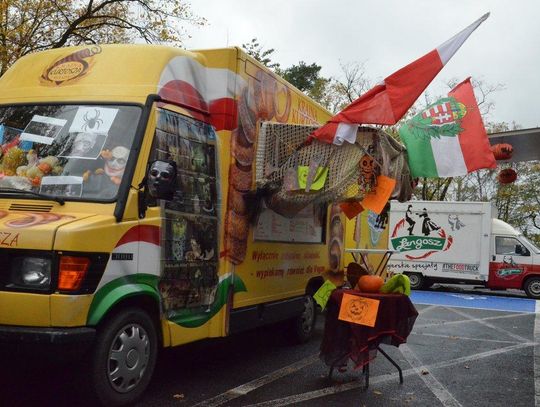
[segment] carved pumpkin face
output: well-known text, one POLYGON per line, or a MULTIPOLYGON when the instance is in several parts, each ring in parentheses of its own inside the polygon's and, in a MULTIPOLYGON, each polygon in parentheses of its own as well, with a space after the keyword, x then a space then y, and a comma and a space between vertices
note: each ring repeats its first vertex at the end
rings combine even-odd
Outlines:
POLYGON ((350 318, 353 319, 359 319, 363 316, 366 311, 367 307, 366 303, 364 301, 355 299, 350 302, 347 310, 350 318))
POLYGON ((491 150, 493 153, 496 160, 506 160, 511 158, 513 153, 513 149, 512 145, 505 143, 499 143, 501 144, 496 144, 492 146, 491 145, 491 150))

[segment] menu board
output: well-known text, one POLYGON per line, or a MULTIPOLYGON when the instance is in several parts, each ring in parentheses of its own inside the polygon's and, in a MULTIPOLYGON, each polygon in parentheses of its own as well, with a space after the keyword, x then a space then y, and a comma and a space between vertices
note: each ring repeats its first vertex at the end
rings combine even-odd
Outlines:
POLYGON ((286 218, 276 213, 267 207, 263 207, 254 230, 254 239, 260 241, 273 241, 286 242, 309 243, 319 243, 323 242, 323 237, 324 211, 317 206, 309 205, 301 211, 293 218, 286 218))

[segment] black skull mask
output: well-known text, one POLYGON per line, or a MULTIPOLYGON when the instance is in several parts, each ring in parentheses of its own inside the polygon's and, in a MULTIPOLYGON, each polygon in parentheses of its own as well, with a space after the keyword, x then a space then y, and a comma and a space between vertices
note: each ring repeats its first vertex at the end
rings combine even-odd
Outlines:
POLYGON ((173 194, 176 181, 176 166, 174 162, 156 161, 151 164, 148 174, 148 181, 147 183, 150 196, 157 199, 172 199, 173 194))

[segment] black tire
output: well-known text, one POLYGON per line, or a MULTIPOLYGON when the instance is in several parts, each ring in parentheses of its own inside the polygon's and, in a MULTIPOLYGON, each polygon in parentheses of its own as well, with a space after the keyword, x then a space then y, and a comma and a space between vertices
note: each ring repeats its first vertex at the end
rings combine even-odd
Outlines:
POLYGON ((422 274, 418 273, 407 273, 405 274, 409 277, 410 283, 410 289, 421 290, 425 288, 426 288, 426 280, 424 276, 422 274))
POLYGON ((315 302, 312 295, 306 295, 303 297, 304 305, 302 314, 294 318, 290 322, 290 334, 289 338, 292 343, 297 344, 307 343, 313 335, 317 317, 317 310, 315 302))
POLYGON ((140 397, 150 382, 156 362, 158 347, 158 338, 155 325, 148 313, 138 308, 126 308, 116 313, 98 328, 96 342, 91 355, 90 378, 92 382, 94 395, 100 403, 106 406, 120 406, 132 403, 140 397))
POLYGON ((534 277, 529 277, 526 281, 524 285, 524 290, 528 297, 534 299, 540 299, 540 279, 539 275, 534 277))

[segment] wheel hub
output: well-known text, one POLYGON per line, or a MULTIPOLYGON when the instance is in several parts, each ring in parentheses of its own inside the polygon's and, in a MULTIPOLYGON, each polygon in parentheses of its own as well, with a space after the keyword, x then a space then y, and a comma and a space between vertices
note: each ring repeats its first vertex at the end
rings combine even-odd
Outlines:
POLYGON ((121 393, 126 393, 133 389, 140 381, 144 374, 150 358, 150 346, 147 333, 142 326, 134 323, 126 326, 119 330, 112 344, 109 352, 108 367, 108 376, 111 386, 117 391, 121 393))
POLYGON ((302 316, 302 327, 305 332, 308 332, 312 328, 315 312, 315 310, 313 302, 310 298, 306 298, 305 300, 304 307, 304 312, 302 316))
POLYGON ((127 354, 126 360, 126 364, 128 368, 133 368, 137 363, 139 359, 139 353, 137 349, 131 349, 127 354))

